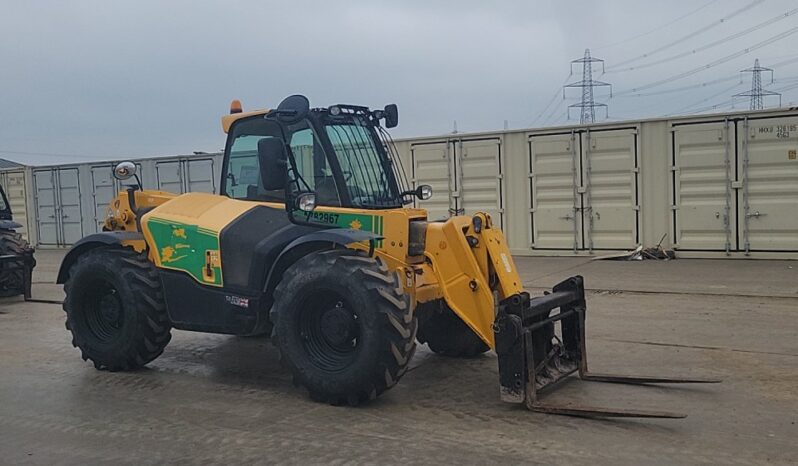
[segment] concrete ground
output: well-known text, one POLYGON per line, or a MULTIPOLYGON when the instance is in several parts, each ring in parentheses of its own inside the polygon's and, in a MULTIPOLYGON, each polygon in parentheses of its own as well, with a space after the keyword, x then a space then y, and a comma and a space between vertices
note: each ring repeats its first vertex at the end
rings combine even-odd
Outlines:
MULTIPOLYGON (((768 261, 679 260, 667 262, 615 262, 565 258, 518 258, 528 288, 539 291, 572 274, 584 274, 588 288, 588 338, 591 369, 603 371, 719 376, 723 384, 686 387, 639 387, 570 381, 545 399, 554 402, 577 401, 605 406, 654 408, 688 413, 684 420, 594 420, 534 413, 498 401, 496 355, 490 354, 471 360, 446 359, 421 346, 409 372, 398 385, 375 402, 360 408, 333 407, 312 402, 302 390, 293 387, 268 340, 177 332, 164 354, 146 369, 131 373, 100 372, 81 360, 64 327, 64 316, 59 305, 0 300, 0 464, 118 464, 353 463, 486 464, 490 463, 593 464, 795 464, 798 447, 798 262, 768 261)), ((61 299, 61 288, 52 284, 62 252, 39 250, 34 289, 36 298, 61 299)))

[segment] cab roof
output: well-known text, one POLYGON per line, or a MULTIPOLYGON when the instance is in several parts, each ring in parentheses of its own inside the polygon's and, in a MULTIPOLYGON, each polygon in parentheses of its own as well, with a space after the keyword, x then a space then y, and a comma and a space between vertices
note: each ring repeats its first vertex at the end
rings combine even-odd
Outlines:
POLYGON ((227 134, 232 124, 239 119, 246 118, 252 116, 261 115, 265 115, 269 113, 272 109, 260 109, 247 112, 232 113, 227 115, 222 116, 221 121, 223 132, 227 134))

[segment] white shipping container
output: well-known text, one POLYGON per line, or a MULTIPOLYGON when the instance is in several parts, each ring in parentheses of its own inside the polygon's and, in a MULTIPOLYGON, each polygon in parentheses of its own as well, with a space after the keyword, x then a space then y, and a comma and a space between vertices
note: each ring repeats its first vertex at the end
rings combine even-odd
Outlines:
POLYGON ((30 240, 28 228, 27 191, 26 186, 25 169, 14 169, 10 170, 0 171, 0 184, 4 189, 13 215, 14 221, 22 225, 18 230, 26 240, 30 240))
MULTIPOLYGON (((36 245, 64 247, 72 244, 84 236, 101 231, 106 215, 107 206, 118 192, 136 184, 136 179, 120 181, 113 178, 112 171, 117 162, 110 161, 29 168, 33 187, 28 205, 32 206, 28 211, 33 213, 32 225, 35 230, 36 245)), ((192 191, 218 193, 221 170, 221 154, 201 154, 203 155, 159 158, 136 159, 137 174, 145 189, 155 189, 179 193, 192 191)))
POLYGON ((432 220, 452 215, 486 211, 503 227, 512 251, 517 254, 540 255, 594 255, 656 245, 675 249, 684 257, 798 257, 798 108, 608 123, 583 126, 477 133, 397 140, 401 159, 410 162, 413 185, 430 184, 435 193, 432 199, 415 204, 428 209, 432 220))

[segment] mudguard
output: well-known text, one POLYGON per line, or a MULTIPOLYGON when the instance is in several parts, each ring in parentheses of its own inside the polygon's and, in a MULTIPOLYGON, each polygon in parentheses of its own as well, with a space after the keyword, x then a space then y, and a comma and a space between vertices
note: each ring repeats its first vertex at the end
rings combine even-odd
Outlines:
POLYGON ((322 230, 299 237, 287 245, 281 252, 270 268, 264 286, 264 292, 270 293, 278 283, 284 271, 300 258, 309 253, 318 250, 328 248, 330 244, 345 247, 353 243, 368 241, 374 241, 384 238, 372 232, 360 230, 336 228, 322 230))
POLYGON ((19 228, 23 227, 22 226, 22 225, 18 223, 11 220, 0 220, 0 230, 11 230, 19 228))
POLYGON ((143 236, 140 232, 116 231, 109 231, 92 234, 85 237, 76 242, 64 258, 60 267, 56 283, 61 284, 65 283, 68 278, 70 269, 79 256, 92 249, 104 246, 122 246, 124 242, 139 240, 144 240, 143 236))

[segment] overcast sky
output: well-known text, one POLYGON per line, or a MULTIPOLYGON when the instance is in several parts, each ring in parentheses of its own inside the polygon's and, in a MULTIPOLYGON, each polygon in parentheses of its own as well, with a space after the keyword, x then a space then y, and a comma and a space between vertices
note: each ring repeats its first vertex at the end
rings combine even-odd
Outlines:
MULTIPOLYGON (((571 88, 563 101, 560 85, 582 79, 579 69, 568 79, 570 61, 582 56, 586 47, 606 61, 607 73, 593 78, 612 83, 615 97, 609 100, 607 89, 596 89, 597 100, 608 103, 610 118, 621 119, 694 111, 730 100, 732 94, 750 89, 750 75, 740 84, 738 70, 751 66, 757 56, 764 66, 787 61, 776 69, 774 89, 798 83, 798 33, 681 79, 667 79, 719 60, 783 33, 798 32, 798 13, 743 35, 744 31, 797 7, 797 3, 783 0, 561 1, 408 0, 290 1, 243 0, 213 1, 29 1, 5 2, 0 17, 0 157, 37 165, 67 162, 214 151, 224 146, 219 120, 233 98, 242 99, 245 110, 274 106, 291 93, 306 94, 314 107, 343 102, 379 107, 394 102, 400 106, 400 126, 393 131, 397 137, 450 133, 455 119, 459 132, 501 129, 506 119, 511 129, 578 122, 578 111, 567 122, 564 109, 581 95, 571 88), (707 86, 653 95, 648 94, 714 81, 707 86), (616 65, 648 53, 646 57, 622 66, 616 65), (665 63, 639 67, 666 58, 665 63)), ((798 99, 798 86, 784 92, 784 104, 798 99)), ((746 108, 748 102, 739 98, 736 108, 746 108)))

